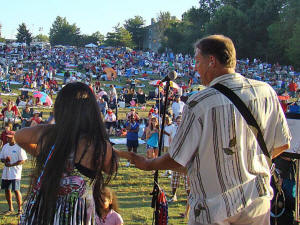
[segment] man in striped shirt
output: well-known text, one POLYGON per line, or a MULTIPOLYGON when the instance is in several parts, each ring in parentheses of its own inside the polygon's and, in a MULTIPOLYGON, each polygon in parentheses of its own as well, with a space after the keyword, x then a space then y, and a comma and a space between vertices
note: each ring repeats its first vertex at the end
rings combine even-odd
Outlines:
POLYGON ((132 162, 139 168, 144 170, 163 169, 169 169, 187 172, 190 179, 191 190, 189 198, 190 208, 189 225, 211 224, 216 225, 236 225, 240 224, 257 225, 270 225, 270 202, 273 192, 270 186, 269 160, 261 150, 254 134, 239 111, 227 97, 215 89, 210 87, 217 83, 223 84, 239 96, 249 109, 260 127, 269 153, 274 158, 289 148, 291 136, 285 117, 277 98, 275 91, 266 83, 246 78, 235 72, 236 60, 235 47, 230 39, 222 35, 212 35, 199 40, 195 46, 196 70, 201 76, 202 83, 209 87, 189 98, 183 112, 182 122, 171 145, 168 153, 158 158, 148 160, 141 156, 134 154, 130 155, 132 162))

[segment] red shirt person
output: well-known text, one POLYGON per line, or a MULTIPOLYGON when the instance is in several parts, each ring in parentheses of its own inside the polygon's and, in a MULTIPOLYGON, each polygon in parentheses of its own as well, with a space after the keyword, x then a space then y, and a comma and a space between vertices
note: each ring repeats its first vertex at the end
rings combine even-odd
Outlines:
POLYGON ((296 96, 296 91, 298 90, 298 86, 296 82, 295 83, 293 79, 289 84, 288 86, 289 90, 291 96, 294 97, 296 96))
POLYGON ((10 127, 9 123, 5 126, 5 130, 1 133, 1 137, 0 138, 2 142, 3 147, 7 142, 8 144, 8 139, 7 134, 8 136, 11 130, 11 128, 12 124, 10 127))

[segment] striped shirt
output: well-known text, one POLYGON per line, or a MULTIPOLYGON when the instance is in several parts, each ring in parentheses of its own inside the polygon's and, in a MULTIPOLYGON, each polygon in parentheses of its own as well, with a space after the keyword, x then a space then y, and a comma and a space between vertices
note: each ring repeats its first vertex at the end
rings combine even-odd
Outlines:
MULTIPOLYGON (((263 196, 271 198, 273 194, 270 185, 270 177, 268 161, 259 146, 253 133, 238 110, 226 96, 212 88, 208 88, 191 96, 184 108, 182 121, 170 147, 169 155, 177 162, 187 168, 191 186, 191 190, 189 198, 190 208, 190 219, 200 223, 208 224, 223 220, 236 214, 249 205, 257 198, 263 196)), ((290 132, 284 115, 274 90, 266 83, 246 78, 237 74, 227 74, 214 79, 210 84, 211 86, 219 82, 235 92, 249 108, 260 127, 271 156, 273 149, 289 143, 290 139, 290 132)))

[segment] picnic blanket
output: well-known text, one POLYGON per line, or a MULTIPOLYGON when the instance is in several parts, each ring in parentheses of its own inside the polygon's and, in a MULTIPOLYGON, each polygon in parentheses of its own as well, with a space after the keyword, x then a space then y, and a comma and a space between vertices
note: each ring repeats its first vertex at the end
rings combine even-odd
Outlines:
MULTIPOLYGON (((118 145, 122 144, 126 144, 127 143, 127 139, 125 138, 110 138, 110 141, 115 144, 118 145)), ((139 142, 139 144, 145 144, 146 142, 140 139, 138 140, 139 142)))
POLYGON ((9 92, 11 93, 2 93, 1 91, 0 95, 7 96, 17 96, 17 93, 9 92))

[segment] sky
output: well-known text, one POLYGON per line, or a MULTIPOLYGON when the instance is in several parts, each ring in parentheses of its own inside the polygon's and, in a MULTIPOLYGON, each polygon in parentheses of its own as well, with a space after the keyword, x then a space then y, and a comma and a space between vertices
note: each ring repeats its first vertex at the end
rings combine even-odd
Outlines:
POLYGON ((35 36, 40 33, 48 35, 51 26, 57 16, 66 17, 67 21, 71 24, 75 23, 80 29, 82 34, 90 35, 97 31, 105 35, 109 32, 113 31, 113 27, 119 23, 123 25, 126 20, 137 15, 142 16, 145 20, 145 25, 150 25, 152 18, 156 18, 160 12, 170 11, 171 15, 181 19, 181 15, 193 6, 198 7, 198 0, 112 0, 13 0, 0 0, 6 3, 1 4, 0 23, 2 25, 1 36, 5 38, 14 39, 20 24, 24 22, 31 33, 35 36))

